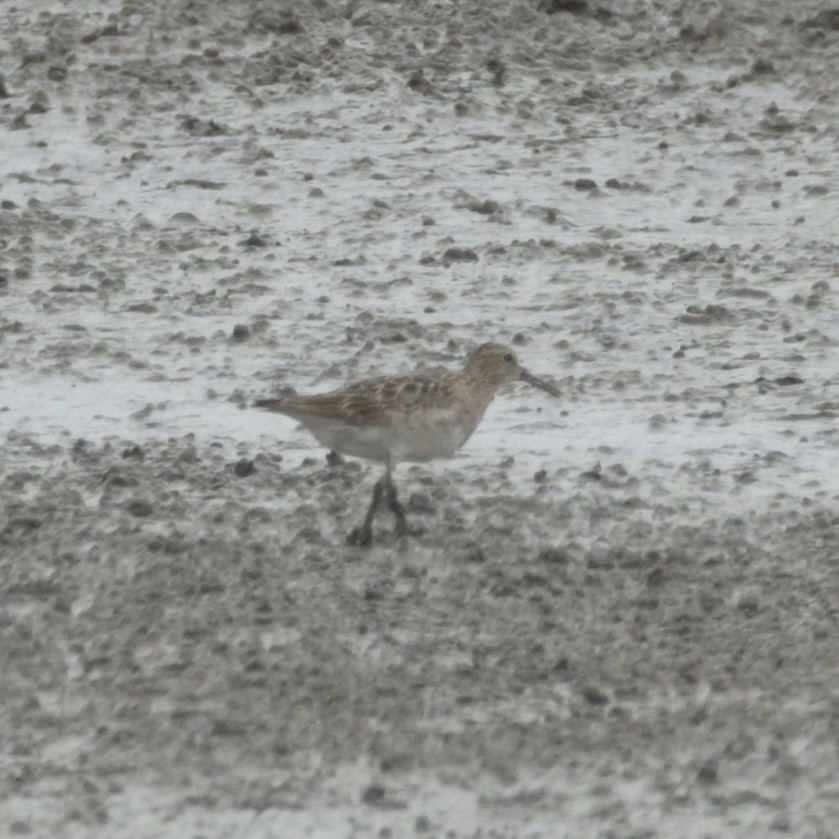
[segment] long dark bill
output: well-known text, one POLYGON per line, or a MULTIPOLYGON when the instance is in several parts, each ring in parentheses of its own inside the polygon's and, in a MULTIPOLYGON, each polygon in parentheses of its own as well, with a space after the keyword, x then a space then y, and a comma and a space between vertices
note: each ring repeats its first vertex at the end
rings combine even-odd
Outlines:
POLYGON ((560 396, 560 391, 552 385, 541 379, 534 376, 526 370, 523 369, 520 374, 519 379, 554 396, 560 396))

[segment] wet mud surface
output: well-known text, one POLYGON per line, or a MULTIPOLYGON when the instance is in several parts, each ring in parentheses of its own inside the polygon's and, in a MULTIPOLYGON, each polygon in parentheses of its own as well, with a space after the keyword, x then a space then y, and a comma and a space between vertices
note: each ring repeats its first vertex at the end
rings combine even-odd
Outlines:
POLYGON ((0 439, 0 834, 23 836, 512 836, 571 837, 834 836, 839 817, 837 459, 837 169, 838 13, 822 3, 534 2, 489 9, 485 3, 321 3, 21 3, 0 8, 5 45, 0 50, 0 439), (371 548, 347 547, 378 471, 367 463, 330 461, 294 423, 247 406, 284 388, 321 391, 369 374, 458 365, 471 345, 488 339, 512 343, 528 368, 560 387, 558 401, 518 385, 505 388, 463 453, 449 463, 400 467, 396 480, 420 537, 396 540, 382 515, 371 548))

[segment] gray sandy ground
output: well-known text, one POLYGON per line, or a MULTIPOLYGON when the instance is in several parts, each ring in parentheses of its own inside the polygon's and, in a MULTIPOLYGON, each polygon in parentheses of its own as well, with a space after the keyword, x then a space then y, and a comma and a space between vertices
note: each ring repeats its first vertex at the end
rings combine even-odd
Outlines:
POLYGON ((839 548, 837 544, 837 221, 839 12, 817 2, 354 3, 34 2, 1 6, 0 176, 0 836, 246 836, 835 837, 839 820, 839 548), (376 471, 363 463, 332 463, 290 423, 246 409, 250 401, 287 386, 316 391, 374 372, 458 364, 472 341, 510 341, 530 368, 561 386, 559 403, 516 386, 506 389, 461 458, 399 471, 400 489, 422 537, 396 541, 383 515, 372 549, 347 548, 343 539, 362 514, 376 471))

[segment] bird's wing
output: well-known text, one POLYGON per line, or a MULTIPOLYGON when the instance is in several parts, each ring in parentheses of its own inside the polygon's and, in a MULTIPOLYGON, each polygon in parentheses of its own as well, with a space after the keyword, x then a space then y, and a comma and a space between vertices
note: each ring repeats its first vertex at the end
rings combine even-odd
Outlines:
POLYGON ((447 378, 425 374, 408 374, 399 376, 386 376, 363 380, 345 388, 327 393, 260 400, 255 403, 256 407, 285 414, 303 420, 308 416, 331 418, 353 424, 363 424, 389 421, 393 414, 409 412, 415 405, 423 402, 437 404, 451 397, 452 388, 447 378))

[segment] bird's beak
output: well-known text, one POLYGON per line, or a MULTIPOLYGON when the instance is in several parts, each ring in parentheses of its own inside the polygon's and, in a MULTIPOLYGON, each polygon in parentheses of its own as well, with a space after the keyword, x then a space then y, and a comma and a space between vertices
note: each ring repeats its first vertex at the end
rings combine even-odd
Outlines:
POLYGON ((552 385, 543 380, 536 377, 523 368, 520 373, 519 379, 554 396, 560 396, 560 391, 552 385))

